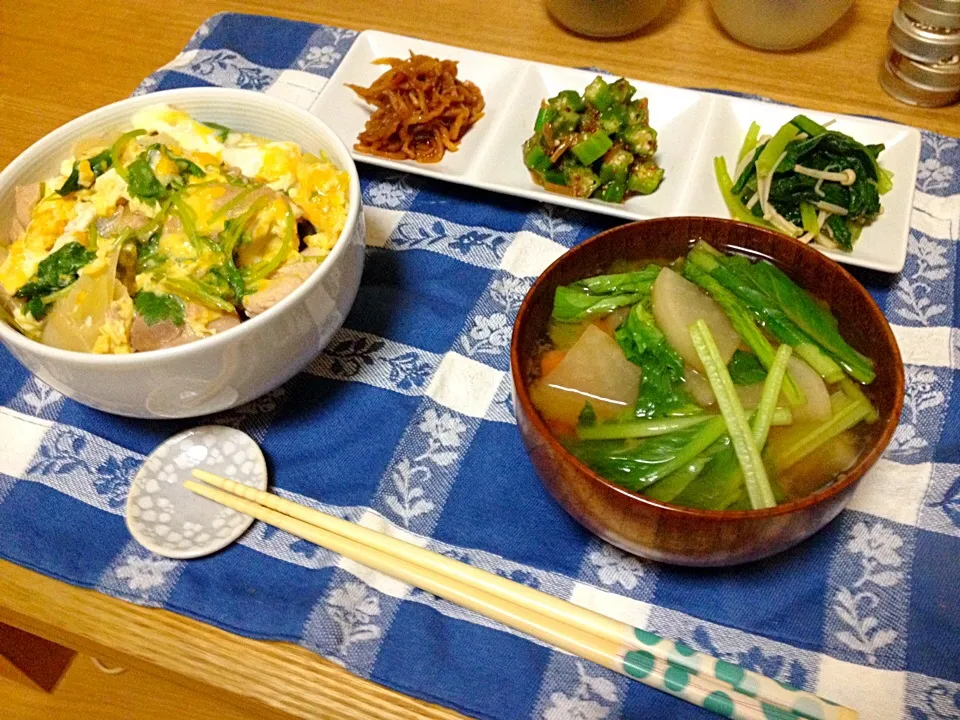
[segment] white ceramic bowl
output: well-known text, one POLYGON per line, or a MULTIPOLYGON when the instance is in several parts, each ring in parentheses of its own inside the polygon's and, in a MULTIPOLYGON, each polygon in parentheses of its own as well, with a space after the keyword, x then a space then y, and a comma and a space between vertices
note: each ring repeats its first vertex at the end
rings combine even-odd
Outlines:
POLYGON ((285 101, 249 91, 208 88, 193 88, 158 92, 116 102, 75 119, 35 143, 0 173, 0 220, 14 213, 14 187, 55 176, 62 160, 79 140, 129 125, 129 119, 138 109, 161 102, 177 106, 201 120, 214 122, 276 140, 294 141, 308 152, 321 152, 350 175, 349 215, 337 245, 321 265, 298 289, 271 309, 226 332, 178 347, 130 355, 97 355, 60 350, 32 341, 0 321, 0 341, 17 359, 44 382, 80 403, 112 413, 143 418, 174 418, 198 416, 227 409, 249 401, 277 387, 306 366, 339 329, 354 300, 362 272, 366 237, 357 169, 344 143, 319 119, 285 101))

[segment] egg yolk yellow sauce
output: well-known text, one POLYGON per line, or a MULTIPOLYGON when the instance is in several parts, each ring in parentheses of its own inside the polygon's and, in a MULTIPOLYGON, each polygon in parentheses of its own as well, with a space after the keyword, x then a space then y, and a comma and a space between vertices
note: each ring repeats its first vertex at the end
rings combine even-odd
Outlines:
POLYGON ((218 333, 270 308, 297 287, 332 251, 343 229, 348 211, 349 176, 323 157, 307 153, 292 142, 278 142, 199 121, 172 106, 158 105, 141 110, 132 118, 131 131, 88 143, 61 164, 60 173, 28 191, 30 207, 17 207, 19 220, 0 253, 0 304, 5 319, 30 338, 64 349, 105 354, 119 354, 169 347, 218 333))

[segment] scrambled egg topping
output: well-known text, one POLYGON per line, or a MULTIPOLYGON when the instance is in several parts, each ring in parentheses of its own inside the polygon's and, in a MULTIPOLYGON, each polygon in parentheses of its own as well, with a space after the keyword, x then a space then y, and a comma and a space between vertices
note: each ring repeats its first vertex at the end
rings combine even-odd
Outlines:
POLYGON ((107 312, 105 322, 101 327, 91 352, 99 354, 124 354, 132 352, 129 336, 134 316, 134 307, 132 299, 126 292, 117 292, 118 297, 112 302, 107 312))
POLYGON ((8 294, 12 294, 23 285, 36 273, 38 265, 51 251, 73 218, 76 198, 57 198, 56 200, 44 199, 35 207, 25 233, 22 237, 15 239, 9 247, 9 253, 0 268, 0 283, 8 294))
POLYGON ((322 157, 307 153, 294 143, 274 141, 200 121, 169 105, 154 105, 134 114, 130 130, 63 160, 59 174, 40 184, 39 200, 31 207, 17 207, 17 216, 26 229, 18 237, 0 238, 10 249, 0 265, 0 300, 13 305, 13 318, 23 333, 50 344, 97 353, 127 353, 152 348, 150 335, 162 323, 173 323, 178 342, 213 335, 220 318, 244 320, 250 296, 258 295, 255 313, 263 311, 264 291, 285 266, 306 262, 321 264, 338 241, 348 214, 349 179, 346 173, 322 157))

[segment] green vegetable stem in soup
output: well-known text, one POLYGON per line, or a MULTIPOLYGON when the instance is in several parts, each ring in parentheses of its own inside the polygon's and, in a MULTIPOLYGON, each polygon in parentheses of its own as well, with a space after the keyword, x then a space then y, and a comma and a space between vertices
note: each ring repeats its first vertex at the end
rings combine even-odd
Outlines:
POLYGON ((531 400, 556 437, 582 461, 608 480, 660 501, 709 510, 759 509, 801 498, 829 484, 855 463, 872 433, 877 414, 865 390, 875 377, 872 360, 850 346, 831 311, 769 262, 721 253, 701 240, 684 257, 671 262, 613 264, 605 273, 556 288, 547 334, 530 380, 531 400))
POLYGON ((715 157, 714 166, 719 188, 732 217, 737 220, 769 228, 805 242, 813 242, 831 249, 851 251, 863 228, 873 222, 883 211, 879 197, 892 189, 892 173, 879 165, 878 158, 884 148, 883 144, 865 145, 845 134, 831 130, 799 114, 779 129, 773 136, 760 136, 760 126, 752 122, 738 156, 738 162, 732 178, 723 157, 715 157))
POLYGON ((598 75, 580 95, 575 90, 564 90, 554 97, 543 101, 535 122, 534 133, 523 145, 523 159, 534 181, 547 190, 583 198, 596 198, 608 202, 621 203, 631 195, 652 193, 660 186, 664 172, 653 159, 657 148, 657 132, 649 126, 647 98, 634 99, 636 89, 623 77, 610 84, 598 75))

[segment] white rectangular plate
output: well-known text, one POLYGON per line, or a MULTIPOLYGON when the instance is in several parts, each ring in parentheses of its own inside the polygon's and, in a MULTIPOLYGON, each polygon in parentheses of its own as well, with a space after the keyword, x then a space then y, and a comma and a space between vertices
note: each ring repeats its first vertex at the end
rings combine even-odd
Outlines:
MULTIPOLYGON (((485 98, 485 116, 467 132, 456 153, 448 153, 436 165, 390 160, 351 151, 357 161, 564 206, 631 219, 687 215, 728 217, 713 171, 713 156, 724 155, 732 173, 736 156, 751 121, 759 122, 763 133, 771 134, 800 111, 786 106, 671 87, 630 79, 639 96, 649 99, 650 124, 658 133, 657 163, 666 170, 663 184, 653 195, 631 197, 623 205, 574 198, 545 191, 533 182, 522 161, 521 144, 530 136, 541 101, 567 88, 581 92, 597 73, 509 58, 377 31, 362 31, 311 109, 352 147, 372 111, 345 83, 369 86, 386 68, 372 62, 381 57, 406 57, 410 51, 459 62, 459 78, 476 83, 485 98)), ((894 189, 882 198, 884 214, 865 229, 851 253, 823 251, 839 262, 895 273, 904 266, 921 140, 919 130, 893 123, 810 111, 801 111, 820 123, 835 118, 834 128, 866 143, 885 143, 881 164, 894 173, 894 189)))

